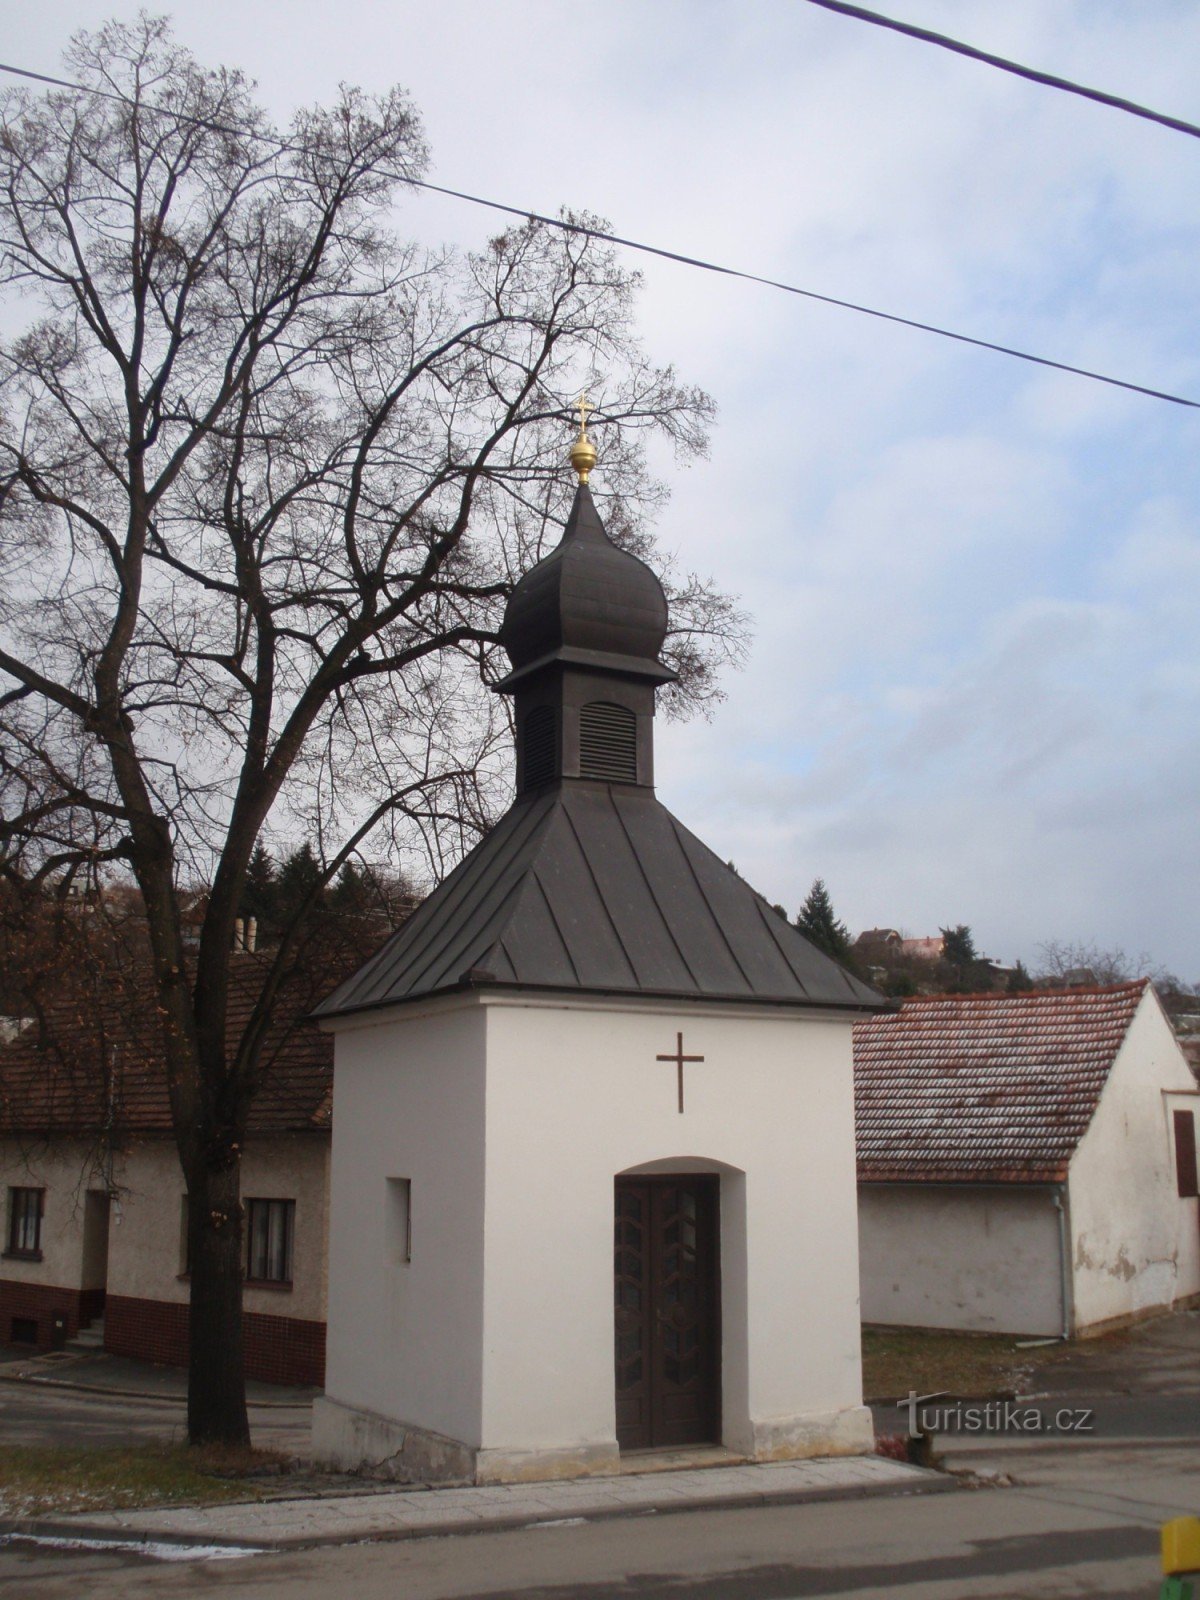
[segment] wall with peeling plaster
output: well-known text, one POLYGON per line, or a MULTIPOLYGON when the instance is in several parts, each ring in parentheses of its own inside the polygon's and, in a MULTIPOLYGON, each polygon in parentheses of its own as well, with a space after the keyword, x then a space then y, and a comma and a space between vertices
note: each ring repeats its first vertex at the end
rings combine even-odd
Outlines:
POLYGON ((1171 1111, 1177 1105, 1200 1106, 1194 1094, 1195 1080, 1153 991, 1146 991, 1118 1053, 1091 1124, 1077 1148, 1069 1172, 1075 1327, 1080 1333, 1200 1293, 1200 1202, 1177 1195, 1171 1111))

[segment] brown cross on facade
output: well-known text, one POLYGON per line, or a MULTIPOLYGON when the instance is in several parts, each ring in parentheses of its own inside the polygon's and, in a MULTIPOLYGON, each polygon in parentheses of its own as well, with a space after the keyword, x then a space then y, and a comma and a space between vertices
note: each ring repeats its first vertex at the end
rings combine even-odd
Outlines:
POLYGON ((675 1063, 677 1067, 678 1089, 678 1110, 681 1115, 684 1111, 684 1083, 683 1068, 685 1063, 702 1062, 706 1059, 703 1055, 685 1055, 683 1051, 682 1034, 677 1032, 677 1046, 675 1054, 660 1054, 655 1058, 659 1061, 675 1063))

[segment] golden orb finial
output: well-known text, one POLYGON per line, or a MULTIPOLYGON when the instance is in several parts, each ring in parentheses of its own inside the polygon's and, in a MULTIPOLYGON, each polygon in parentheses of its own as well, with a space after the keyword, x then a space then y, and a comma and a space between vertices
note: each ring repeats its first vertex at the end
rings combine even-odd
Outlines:
POLYGON ((569 459, 578 476, 580 484, 587 485, 591 469, 595 467, 597 460, 597 452, 587 433, 587 415, 597 409, 589 403, 585 392, 579 396, 578 405, 580 428, 579 434, 571 449, 569 459))

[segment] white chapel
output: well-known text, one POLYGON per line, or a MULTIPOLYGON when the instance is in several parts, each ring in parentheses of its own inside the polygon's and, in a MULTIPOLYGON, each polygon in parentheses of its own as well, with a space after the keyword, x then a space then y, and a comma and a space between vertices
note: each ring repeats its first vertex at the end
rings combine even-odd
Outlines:
POLYGON ((755 1461, 870 1451, 873 1431, 861 1390, 851 1025, 881 1005, 876 994, 814 948, 656 799, 653 769, 655 691, 673 676, 659 658, 669 620, 663 590, 650 568, 609 541, 586 482, 596 454, 583 429, 571 456, 580 481, 561 543, 514 588, 500 635, 513 669, 498 687, 515 698, 517 797, 507 814, 386 945, 317 1013, 336 1034, 326 1394, 315 1410, 314 1453, 346 1467, 371 1464, 407 1480, 495 1482, 616 1473, 633 1453, 711 1445, 755 1461))

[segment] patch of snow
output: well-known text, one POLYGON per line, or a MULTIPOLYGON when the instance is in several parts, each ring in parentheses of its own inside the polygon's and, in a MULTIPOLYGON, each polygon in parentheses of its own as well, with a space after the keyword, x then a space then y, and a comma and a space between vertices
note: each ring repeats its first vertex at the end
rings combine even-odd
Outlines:
POLYGON ((0 1548, 13 1544, 35 1545, 39 1547, 68 1550, 107 1551, 126 1551, 152 1559, 169 1562, 231 1560, 267 1553, 263 1549, 217 1545, 178 1545, 159 1541, 130 1539, 108 1539, 43 1535, 28 1533, 14 1533, 0 1536, 0 1548))

